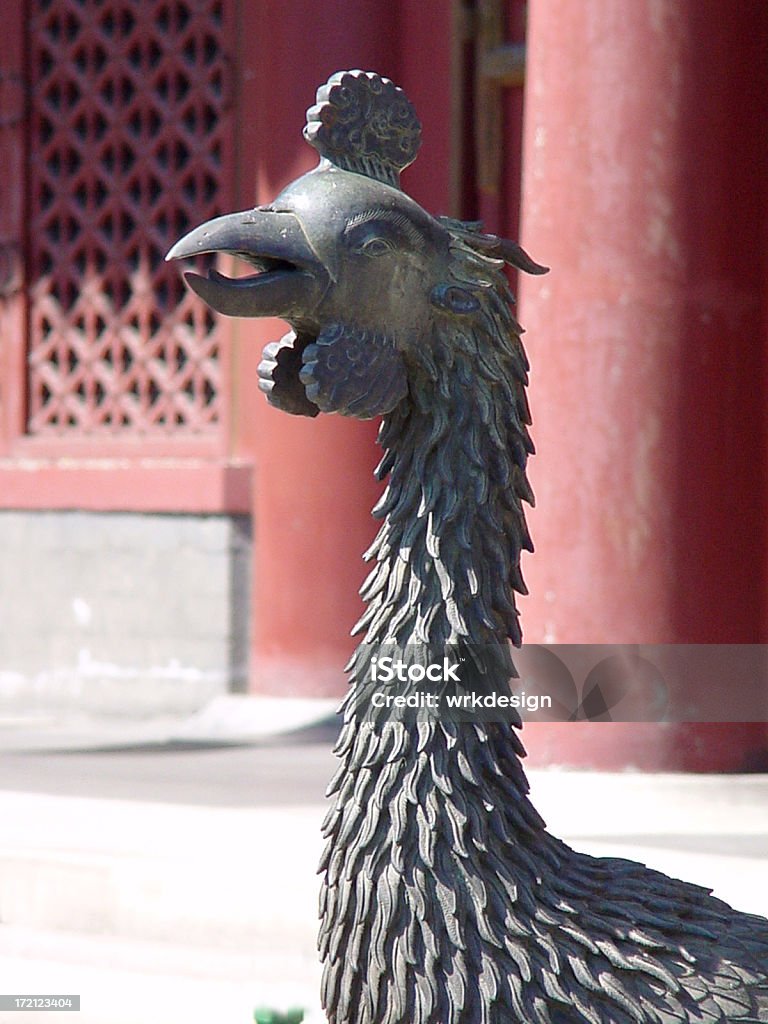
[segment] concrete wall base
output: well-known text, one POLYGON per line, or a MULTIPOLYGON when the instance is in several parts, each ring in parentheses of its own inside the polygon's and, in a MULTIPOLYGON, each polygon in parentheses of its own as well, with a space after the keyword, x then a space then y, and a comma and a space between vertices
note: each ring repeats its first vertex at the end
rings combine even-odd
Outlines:
POLYGON ((0 516, 0 713, 73 711, 140 716, 192 712, 214 696, 247 689, 249 640, 251 533, 249 517, 222 515, 183 515, 57 511, 1 511, 0 516))

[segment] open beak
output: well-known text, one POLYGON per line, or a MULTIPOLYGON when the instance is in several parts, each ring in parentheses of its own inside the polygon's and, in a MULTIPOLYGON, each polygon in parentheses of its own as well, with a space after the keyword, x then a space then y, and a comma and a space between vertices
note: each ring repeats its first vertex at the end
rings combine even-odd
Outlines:
POLYGON ((256 273, 246 277, 230 278, 213 269, 206 277, 190 272, 185 273, 187 284, 212 308, 226 315, 240 317, 278 316, 290 322, 310 322, 328 284, 328 274, 309 243, 297 217, 290 212, 257 207, 251 210, 221 216, 195 228, 176 243, 167 254, 166 260, 185 259, 208 253, 229 253, 255 267, 256 273))
POLYGON ((185 272, 186 283, 213 309, 226 315, 238 317, 281 317, 295 328, 280 341, 267 345, 259 370, 259 386, 272 405, 292 414, 314 417, 319 414, 319 408, 308 399, 300 376, 303 352, 316 338, 319 328, 316 322, 316 311, 329 285, 329 275, 310 244, 297 217, 289 211, 277 211, 267 207, 221 216, 197 227, 177 242, 167 254, 166 260, 178 260, 213 253, 230 254, 250 264, 257 271, 248 277, 230 278, 212 269, 207 277, 191 272, 185 272))

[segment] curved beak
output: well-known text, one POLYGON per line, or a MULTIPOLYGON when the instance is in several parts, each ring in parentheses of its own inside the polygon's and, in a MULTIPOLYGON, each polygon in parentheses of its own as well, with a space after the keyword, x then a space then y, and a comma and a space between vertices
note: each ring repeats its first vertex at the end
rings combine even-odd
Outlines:
POLYGON ((212 269, 206 277, 190 272, 184 274, 188 284, 206 303, 219 312, 230 316, 247 317, 277 316, 292 322, 310 321, 328 285, 328 273, 310 244, 297 217, 292 212, 258 208, 218 217, 195 228, 176 243, 167 254, 166 260, 185 259, 208 253, 227 253, 242 259, 255 268, 256 273, 247 277, 230 278, 212 269))

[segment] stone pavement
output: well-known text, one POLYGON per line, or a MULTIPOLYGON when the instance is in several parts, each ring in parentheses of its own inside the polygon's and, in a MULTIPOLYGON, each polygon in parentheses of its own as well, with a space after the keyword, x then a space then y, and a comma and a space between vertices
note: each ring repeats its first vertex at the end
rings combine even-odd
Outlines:
MULTIPOLYGON (((0 992, 80 994, 79 1024, 249 1024, 255 1006, 305 1006, 311 1024, 322 1021, 317 999, 319 973, 315 960, 317 877, 324 787, 334 768, 329 706, 277 701, 271 707, 252 698, 232 699, 207 710, 192 720, 125 723, 17 718, 0 721, 0 992)), ((710 887, 735 906, 768 915, 768 776, 648 775, 530 772, 534 801, 554 832, 588 852, 630 857, 710 887)), ((59 1014, 35 1013, 34 1022, 62 1021, 59 1014)), ((23 1019, 0 1011, 0 1021, 23 1019)))

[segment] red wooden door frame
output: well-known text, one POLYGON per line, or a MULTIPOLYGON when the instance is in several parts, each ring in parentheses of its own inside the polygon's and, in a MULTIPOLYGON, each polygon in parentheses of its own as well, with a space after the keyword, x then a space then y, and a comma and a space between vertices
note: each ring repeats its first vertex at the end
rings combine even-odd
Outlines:
POLYGON ((4 44, 0 51, 0 152, 2 156, 4 184, 0 212, 0 276, 0 428, 0 456, 8 455, 11 442, 21 431, 23 415, 21 397, 18 387, 25 319, 24 312, 23 269, 25 171, 25 111, 26 105, 24 59, 24 5, 16 4, 7 11, 4 20, 4 44))

